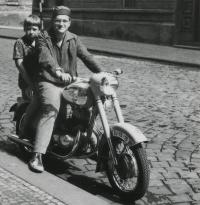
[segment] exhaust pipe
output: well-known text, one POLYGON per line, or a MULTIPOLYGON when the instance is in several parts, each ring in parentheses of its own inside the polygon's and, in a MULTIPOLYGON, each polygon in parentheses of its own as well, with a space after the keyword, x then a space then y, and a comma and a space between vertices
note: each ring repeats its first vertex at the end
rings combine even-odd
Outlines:
POLYGON ((11 135, 7 137, 12 141, 16 143, 23 144, 25 146, 30 147, 28 148, 33 148, 33 145, 29 142, 22 139, 18 139, 20 138, 16 135, 11 135))

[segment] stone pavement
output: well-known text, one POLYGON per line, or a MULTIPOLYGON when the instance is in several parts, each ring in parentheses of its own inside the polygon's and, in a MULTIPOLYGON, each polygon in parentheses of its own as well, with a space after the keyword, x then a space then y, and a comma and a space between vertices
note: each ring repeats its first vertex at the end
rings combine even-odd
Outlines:
MULTIPOLYGON (((200 108, 199 104, 200 98, 200 72, 198 68, 177 66, 124 58, 117 58, 98 55, 96 57, 105 68, 105 70, 113 70, 116 68, 124 68, 124 74, 120 79, 119 95, 126 121, 139 127, 144 133, 150 141, 147 146, 147 153, 151 168, 151 177, 149 190, 143 198, 135 203, 138 205, 176 204, 185 205, 200 205, 200 130, 199 126, 200 120, 200 108)), ((2 152, 19 155, 16 146, 7 141, 7 135, 13 131, 14 127, 11 122, 12 114, 8 112, 10 105, 15 102, 16 98, 19 94, 16 83, 17 79, 17 73, 11 60, 12 52, 12 48, 14 41, 5 39, 0 39, 0 44, 4 49, 0 51, 0 71, 1 75, 0 80, 1 89, 0 96, 0 148, 2 152)), ((61 178, 75 185, 108 202, 108 204, 124 204, 113 193, 104 174, 94 174, 95 164, 92 160, 71 160, 64 163, 57 162, 56 166, 47 167, 47 170, 55 174, 61 178)), ((87 75, 84 70, 83 65, 79 61, 79 72, 83 75, 87 75)))
POLYGON ((0 204, 3 205, 44 205, 48 204, 55 205, 64 205, 64 203, 40 189, 35 186, 32 185, 10 173, 6 170, 0 167, 0 204))

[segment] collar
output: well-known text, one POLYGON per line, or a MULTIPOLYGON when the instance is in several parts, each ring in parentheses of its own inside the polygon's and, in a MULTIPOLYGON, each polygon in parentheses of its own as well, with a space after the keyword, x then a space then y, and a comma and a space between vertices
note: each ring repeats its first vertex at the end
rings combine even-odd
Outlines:
POLYGON ((35 40, 31 40, 28 38, 27 37, 25 34, 22 38, 25 44, 29 46, 34 47, 32 44, 34 41, 35 40))
POLYGON ((64 40, 68 41, 76 37, 70 32, 68 30, 65 34, 64 40))
MULTIPOLYGON (((64 36, 63 41, 68 41, 75 38, 75 35, 72 33, 68 31, 67 30, 64 36)), ((49 36, 53 39, 55 39, 55 34, 53 30, 54 29, 50 29, 48 33, 49 33, 49 36)))

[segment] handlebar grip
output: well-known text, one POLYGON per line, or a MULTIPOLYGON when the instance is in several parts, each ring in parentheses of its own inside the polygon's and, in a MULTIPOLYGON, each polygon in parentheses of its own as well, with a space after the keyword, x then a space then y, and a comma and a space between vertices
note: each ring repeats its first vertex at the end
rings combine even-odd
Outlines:
POLYGON ((123 70, 119 69, 117 69, 112 72, 116 75, 119 75, 123 73, 123 70))

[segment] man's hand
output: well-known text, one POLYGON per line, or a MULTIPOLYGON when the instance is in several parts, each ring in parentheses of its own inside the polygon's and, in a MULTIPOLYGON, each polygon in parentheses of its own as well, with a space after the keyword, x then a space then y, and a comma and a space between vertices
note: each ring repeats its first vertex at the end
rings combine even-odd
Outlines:
POLYGON ((72 79, 71 75, 67 73, 62 73, 60 78, 62 78, 60 79, 66 83, 71 83, 72 79))
POLYGON ((57 77, 61 79, 62 81, 66 83, 70 83, 72 80, 72 78, 70 74, 68 73, 63 73, 59 70, 57 70, 56 73, 57 77))

